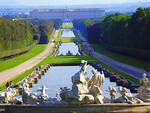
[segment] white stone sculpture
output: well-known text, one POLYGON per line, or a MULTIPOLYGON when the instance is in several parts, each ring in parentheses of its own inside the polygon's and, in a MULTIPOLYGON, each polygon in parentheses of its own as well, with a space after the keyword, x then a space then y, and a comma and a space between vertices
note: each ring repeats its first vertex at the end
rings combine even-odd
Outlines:
POLYGON ((142 77, 142 80, 140 80, 140 83, 143 84, 144 87, 147 88, 149 87, 149 79, 145 77, 148 76, 144 73, 142 77))
POLYGON ((94 103, 103 104, 103 100, 104 98, 102 94, 102 86, 104 82, 104 77, 101 73, 101 75, 97 75, 96 71, 93 68, 92 73, 92 77, 88 78, 85 78, 86 73, 87 74, 86 70, 89 65, 88 66, 87 61, 83 60, 81 61, 82 65, 81 70, 78 72, 73 76, 72 77, 72 84, 73 82, 72 88, 71 90, 66 87, 62 88, 61 87, 60 96, 61 97, 63 101, 74 103, 87 103, 85 104, 94 103))
POLYGON ((122 96, 117 99, 113 101, 115 102, 124 103, 135 104, 139 103, 143 103, 143 101, 138 98, 134 97, 133 97, 131 93, 127 93, 128 91, 128 89, 123 87, 119 87, 117 91, 121 94, 121 95, 122 96))
POLYGON ((111 86, 108 86, 108 88, 107 92, 109 92, 111 99, 111 101, 115 100, 116 98, 115 94, 117 93, 116 89, 111 86))
POLYGON ((104 98, 102 92, 102 91, 99 86, 94 85, 93 88, 93 95, 96 103, 99 104, 103 104, 104 102, 103 103, 104 98))
POLYGON ((148 77, 147 79, 145 72, 142 77, 142 80, 140 80, 140 83, 142 83, 144 87, 139 88, 138 90, 138 94, 139 95, 135 96, 144 102, 150 102, 150 87, 148 77))
POLYGON ((46 90, 47 90, 49 89, 44 86, 41 87, 43 88, 39 88, 38 91, 41 91, 40 97, 42 100, 43 101, 49 100, 48 99, 48 95, 46 94, 46 90))
POLYGON ((37 95, 32 94, 30 93, 28 85, 23 85, 22 92, 22 99, 25 104, 36 104, 38 102, 38 98, 37 95))

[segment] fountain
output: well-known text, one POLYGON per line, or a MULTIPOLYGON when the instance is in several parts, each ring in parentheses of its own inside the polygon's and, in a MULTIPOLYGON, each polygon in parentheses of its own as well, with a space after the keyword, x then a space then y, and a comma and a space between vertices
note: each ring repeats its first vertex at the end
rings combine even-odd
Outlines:
POLYGON ((36 91, 38 91, 42 92, 38 95, 37 93, 31 93, 29 87, 29 81, 26 79, 22 82, 19 84, 17 88, 14 88, 8 87, 6 91, 0 93, 0 103, 22 104, 62 104, 66 103, 70 104, 97 104, 116 103, 122 103, 135 104, 139 104, 147 102, 150 102, 150 87, 148 78, 146 78, 146 74, 143 74, 143 78, 139 81, 145 86, 139 88, 138 93, 135 97, 130 93, 128 93, 128 89, 124 87, 118 87, 118 89, 113 88, 112 86, 108 86, 108 90, 105 91, 109 93, 109 94, 111 98, 110 99, 106 97, 103 93, 102 89, 104 84, 104 76, 105 76, 103 71, 98 75, 95 69, 93 67, 92 72, 92 76, 88 77, 86 77, 87 73, 86 69, 89 67, 88 62, 84 60, 81 61, 82 64, 81 69, 71 77, 72 83, 72 89, 66 87, 62 88, 60 88, 60 94, 56 94, 56 97, 52 98, 50 97, 46 94, 46 90, 48 90, 49 89, 44 86, 43 86, 36 91), (116 97, 116 93, 119 93, 121 96, 117 98, 116 97), (20 91, 21 97, 22 98, 16 98, 19 94, 20 91), (60 95, 61 99, 62 100, 58 100, 58 95, 60 95))

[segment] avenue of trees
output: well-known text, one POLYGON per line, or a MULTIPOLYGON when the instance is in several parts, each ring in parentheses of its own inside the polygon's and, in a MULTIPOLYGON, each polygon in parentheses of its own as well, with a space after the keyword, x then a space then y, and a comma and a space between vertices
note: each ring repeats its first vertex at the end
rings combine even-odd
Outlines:
POLYGON ((13 55, 22 53, 29 50, 37 43, 43 44, 47 44, 49 41, 49 37, 52 32, 53 32, 54 28, 59 28, 60 24, 61 26, 61 21, 59 20, 42 20, 34 19, 28 20, 14 21, 11 19, 4 18, 0 17, 0 58, 1 58, 13 55))
POLYGON ((34 25, 38 25, 40 36, 37 36, 33 39, 39 39, 39 43, 42 44, 47 44, 49 40, 49 36, 53 31, 55 27, 55 29, 59 29, 59 28, 62 23, 60 19, 49 20, 45 20, 33 19, 29 19, 25 20, 22 20, 22 22, 27 23, 32 23, 34 25))
MULTIPOLYGON (((95 43, 100 44, 113 51, 114 51, 130 55, 146 59, 150 59, 150 8, 139 8, 131 15, 127 15, 118 13, 114 14, 108 15, 101 21, 100 22, 88 25, 86 25, 87 35, 87 37, 90 43, 95 43)), ((84 25, 85 19, 84 22, 82 22, 84 25)))
POLYGON ((1 52, 7 50, 22 48, 28 46, 34 42, 33 38, 37 31, 38 31, 38 27, 28 23, 29 24, 27 24, 20 22, 16 22, 8 19, 0 18, 0 50, 1 52))

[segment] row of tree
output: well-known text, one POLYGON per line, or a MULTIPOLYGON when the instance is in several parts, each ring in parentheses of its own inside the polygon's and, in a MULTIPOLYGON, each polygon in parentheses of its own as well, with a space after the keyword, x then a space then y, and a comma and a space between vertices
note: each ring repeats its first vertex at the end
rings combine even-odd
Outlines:
POLYGON ((49 37, 52 32, 53 32, 55 26, 56 30, 61 24, 61 20, 46 20, 30 19, 16 20, 4 18, 0 17, 0 58, 2 57, 6 57, 12 55, 19 54, 24 52, 27 51, 27 48, 31 49, 32 46, 30 45, 33 45, 38 42, 38 43, 43 44, 47 44, 49 41, 49 37))
POLYGON ((140 57, 149 58, 150 56, 150 13, 150 8, 139 8, 131 15, 127 15, 118 13, 114 14, 108 15, 101 21, 95 24, 90 25, 86 26, 87 30, 87 37, 89 41, 89 42, 94 43, 101 44, 111 50, 127 54, 137 56, 135 57, 140 57), (138 51, 138 55, 137 53, 138 51))
POLYGON ((49 35, 53 32, 54 28, 57 29, 59 29, 60 25, 61 27, 62 21, 59 19, 54 19, 50 20, 46 19, 47 20, 32 19, 25 19, 20 21, 23 21, 21 22, 28 23, 32 23, 34 25, 38 25, 39 30, 38 28, 40 34, 37 33, 36 37, 33 39, 39 39, 39 43, 42 44, 47 44, 49 40, 49 35))
POLYGON ((28 23, 19 22, 13 21, 8 19, 0 18, 0 49, 1 53, 2 51, 14 49, 21 48, 28 46, 34 42, 33 38, 37 31, 38 31, 38 27, 28 23))

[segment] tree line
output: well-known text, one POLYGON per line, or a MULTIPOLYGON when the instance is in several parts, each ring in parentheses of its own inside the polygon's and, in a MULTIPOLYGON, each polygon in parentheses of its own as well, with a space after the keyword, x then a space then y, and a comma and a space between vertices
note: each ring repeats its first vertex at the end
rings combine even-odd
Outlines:
POLYGON ((7 50, 22 48, 26 47, 27 46, 28 46, 34 42, 33 38, 36 33, 36 32, 38 28, 38 27, 33 25, 29 23, 17 22, 9 19, 1 18, 0 16, 0 50, 1 52, 7 50))
MULTIPOLYGON (((25 48, 31 45, 33 45, 33 43, 47 44, 49 41, 49 37, 52 32, 53 32, 54 28, 54 27, 59 28, 60 24, 61 26, 61 21, 59 20, 40 20, 36 19, 26 20, 16 21, 12 19, 9 19, 0 17, 0 57, 2 56, 4 57, 5 55, 2 55, 4 51, 7 57, 7 53, 6 52, 9 51, 8 55, 10 55, 10 51, 13 55, 13 50, 15 51, 16 49, 25 48)), ((18 52, 24 52, 22 49, 18 52)), ((16 52, 15 53, 16 55, 16 52)))
POLYGON ((108 15, 102 20, 97 23, 95 23, 91 25, 86 25, 87 35, 87 37, 90 43, 95 43, 100 44, 113 51, 114 51, 130 55, 135 56, 140 58, 149 59, 150 55, 150 26, 150 8, 138 8, 133 14, 129 15, 127 15, 119 13, 108 15))

